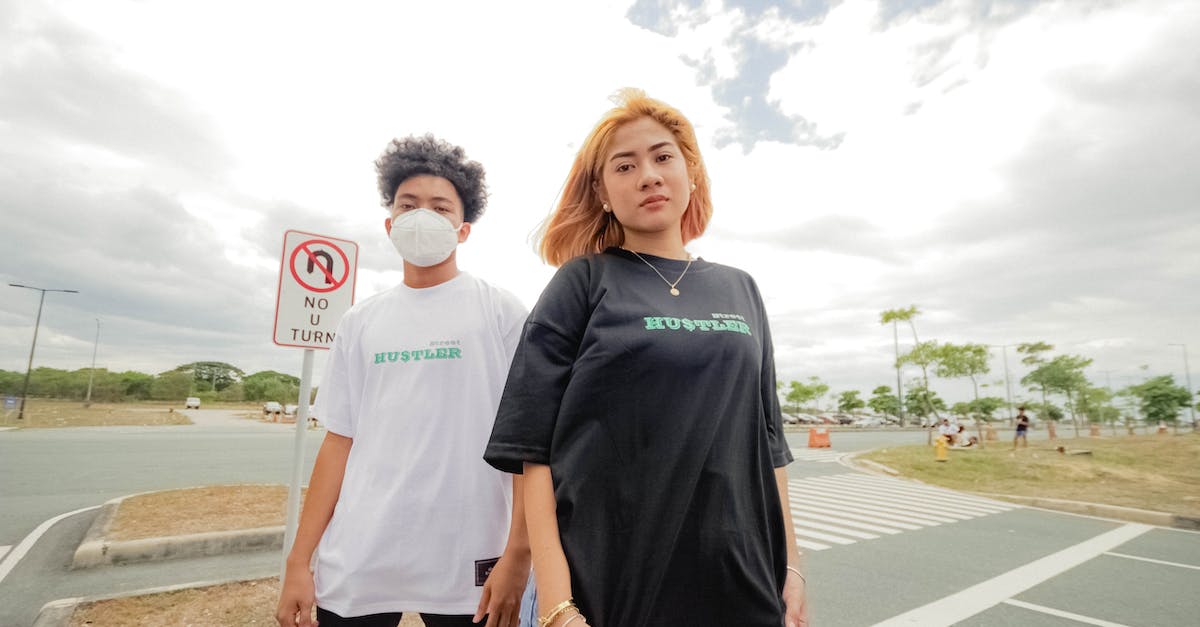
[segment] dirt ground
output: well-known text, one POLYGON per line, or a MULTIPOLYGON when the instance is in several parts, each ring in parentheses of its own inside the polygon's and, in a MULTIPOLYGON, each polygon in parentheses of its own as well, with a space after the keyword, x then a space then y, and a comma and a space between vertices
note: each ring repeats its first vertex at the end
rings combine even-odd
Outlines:
MULTIPOLYGON (((281 584, 276 577, 195 589, 90 603, 77 608, 71 620, 71 627, 127 626, 134 627, 160 627, 171 625, 195 627, 277 626, 274 616, 281 584)), ((405 616, 398 627, 423 627, 424 623, 415 615, 405 616)))
POLYGON ((277 526, 285 523, 288 488, 282 485, 223 485, 165 491, 131 497, 121 503, 109 532, 109 539, 121 540, 227 530, 277 526))
POLYGON ((187 425, 192 423, 187 416, 176 410, 182 408, 182 403, 177 407, 168 404, 130 403, 94 403, 85 409, 82 402, 30 399, 26 404, 23 420, 17 420, 18 412, 14 411, 0 414, 0 426, 13 426, 25 428, 50 428, 96 426, 142 426, 187 425))

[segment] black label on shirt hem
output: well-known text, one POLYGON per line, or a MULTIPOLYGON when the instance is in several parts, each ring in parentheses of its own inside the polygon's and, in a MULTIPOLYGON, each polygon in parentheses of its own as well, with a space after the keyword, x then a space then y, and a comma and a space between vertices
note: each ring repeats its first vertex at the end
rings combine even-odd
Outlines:
POLYGON ((500 558, 493 558, 491 559, 475 561, 475 586, 479 587, 484 585, 493 568, 498 562, 500 558))

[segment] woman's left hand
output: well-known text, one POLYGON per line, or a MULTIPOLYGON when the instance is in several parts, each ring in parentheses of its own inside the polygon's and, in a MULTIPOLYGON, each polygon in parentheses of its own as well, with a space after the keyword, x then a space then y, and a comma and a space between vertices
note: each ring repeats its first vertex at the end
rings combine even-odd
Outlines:
POLYGON ((783 591, 783 597, 785 604, 785 627, 808 627, 808 618, 806 598, 806 583, 798 574, 788 570, 783 591))

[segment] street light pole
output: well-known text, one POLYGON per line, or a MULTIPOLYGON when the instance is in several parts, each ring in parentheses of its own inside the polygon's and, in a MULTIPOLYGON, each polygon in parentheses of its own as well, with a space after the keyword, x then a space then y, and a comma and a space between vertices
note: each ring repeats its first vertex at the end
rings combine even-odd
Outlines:
POLYGON ((1011 425, 1014 420, 1014 416, 1012 412, 1012 405, 1011 388, 1009 374, 1009 369, 1007 359, 1007 345, 990 345, 993 347, 998 347, 1002 349, 1002 355, 1004 367, 1006 390, 1006 395, 1008 412, 1009 424, 1011 425))
POLYGON ((36 290, 41 292, 38 311, 35 323, 35 327, 27 369, 27 373, 24 381, 21 404, 18 415, 18 420, 22 420, 25 407, 28 388, 38 332, 40 325, 40 320, 46 292, 78 293, 78 290, 56 289, 48 289, 10 283, 9 285, 13 287, 36 290))
POLYGON ((1170 346, 1179 346, 1182 350, 1185 369, 1185 378, 1189 395, 1188 406, 1193 427, 1193 431, 1198 431, 1197 426, 1195 412, 1195 398, 1190 378, 1190 370, 1188 361, 1186 344, 1177 343, 1170 346))
POLYGON ((89 372, 89 380, 85 402, 85 408, 90 407, 90 403, 93 383, 96 358, 98 346, 98 342, 100 331, 100 321, 97 317, 96 322, 96 333, 93 352, 91 368, 89 372))

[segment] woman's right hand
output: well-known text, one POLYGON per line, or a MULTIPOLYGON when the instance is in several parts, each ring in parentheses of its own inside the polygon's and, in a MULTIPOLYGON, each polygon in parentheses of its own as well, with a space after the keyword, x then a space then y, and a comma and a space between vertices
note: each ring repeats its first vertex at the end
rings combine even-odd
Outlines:
POLYGON ((289 562, 286 568, 281 594, 276 613, 276 619, 280 627, 314 627, 316 623, 312 618, 313 609, 315 605, 315 590, 312 572, 306 564, 294 565, 289 562))

